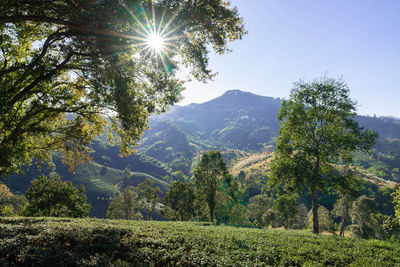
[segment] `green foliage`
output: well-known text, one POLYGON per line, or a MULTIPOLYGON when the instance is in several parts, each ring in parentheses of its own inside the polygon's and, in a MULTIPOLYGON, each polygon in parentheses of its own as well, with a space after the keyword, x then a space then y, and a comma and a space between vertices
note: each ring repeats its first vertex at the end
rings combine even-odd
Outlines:
POLYGON ((249 203, 247 207, 247 215, 250 221, 255 225, 261 227, 267 226, 271 223, 269 221, 265 221, 265 215, 272 207, 274 203, 274 200, 266 195, 262 194, 252 197, 249 201, 249 203))
POLYGON ((337 218, 341 218, 340 229, 339 237, 340 236, 344 236, 344 230, 348 223, 350 216, 350 207, 352 206, 352 202, 350 196, 346 195, 342 195, 336 202, 332 211, 333 215, 337 218))
POLYGON ((304 203, 300 203, 297 207, 298 212, 296 213, 298 214, 296 220, 293 225, 295 229, 303 229, 307 227, 308 223, 308 210, 305 204, 304 203))
POLYGON ((24 213, 29 216, 39 216, 62 217, 84 217, 88 216, 90 209, 90 205, 86 203, 86 198, 84 186, 76 187, 70 182, 62 181, 60 176, 56 173, 52 173, 49 178, 43 175, 32 181, 32 185, 27 191, 25 196, 28 202, 24 213))
POLYGON ((272 175, 270 180, 272 184, 286 184, 289 188, 304 190, 304 187, 309 187, 312 196, 313 224, 313 232, 318 234, 318 215, 317 190, 327 191, 327 189, 346 183, 347 176, 332 175, 336 163, 351 162, 353 152, 359 150, 366 150, 370 148, 377 136, 375 132, 363 130, 355 120, 356 104, 350 99, 348 86, 341 80, 329 79, 325 77, 308 83, 301 81, 296 83, 291 92, 290 99, 283 102, 277 118, 281 121, 280 135, 277 141, 277 148, 271 168, 272 175))
POLYGON ((241 39, 244 33, 243 22, 237 11, 224 1, 204 0, 200 2, 186 1, 109 0, 101 1, 43 1, 5 0, 0 3, 0 38, 1 42, 0 61, 0 103, 0 176, 18 170, 21 165, 31 162, 33 158, 43 161, 51 157, 50 150, 57 150, 63 153, 63 160, 73 168, 78 163, 89 161, 85 153, 91 140, 100 133, 106 130, 109 140, 121 145, 121 152, 128 155, 148 125, 147 120, 151 113, 165 111, 168 106, 179 101, 183 83, 177 75, 180 64, 190 68, 194 77, 202 82, 215 76, 207 67, 209 48, 221 54, 227 51, 227 42, 241 39), (148 56, 142 36, 149 32, 144 25, 159 24, 163 18, 164 33, 174 33, 168 36, 170 44, 180 49, 168 49, 155 56, 148 56))
POLYGON ((372 214, 372 218, 376 225, 378 225, 380 229, 383 236, 383 239, 388 239, 399 242, 400 240, 400 220, 397 218, 388 215, 384 215, 379 213, 375 214, 372 214))
POLYGON ((112 200, 108 208, 106 216, 107 218, 114 219, 136 220, 142 218, 140 211, 140 205, 139 198, 137 193, 132 191, 132 188, 126 187, 122 194, 112 200))
POLYGON ((287 229, 293 225, 295 221, 298 212, 297 207, 297 202, 299 197, 298 194, 285 194, 278 196, 278 197, 274 202, 272 209, 276 211, 277 215, 275 220, 286 229, 287 229))
POLYGON ((236 179, 228 173, 221 182, 219 189, 217 193, 217 199, 218 199, 215 213, 218 224, 222 223, 226 224, 237 225, 249 225, 248 221, 245 215, 246 207, 239 202, 242 198, 241 193, 238 189, 239 189, 239 185, 236 179))
POLYGON ((375 200, 364 196, 360 196, 354 203, 351 212, 351 219, 353 224, 351 227, 352 235, 362 238, 376 238, 381 239, 382 237, 381 228, 373 218, 372 214, 378 213, 375 200))
POLYGON ((397 266, 400 261, 400 248, 397 243, 375 240, 366 240, 325 236, 317 236, 301 231, 268 230, 209 225, 204 223, 139 221, 55 218, 0 218, 0 265, 19 266, 160 266, 372 266, 397 266))
POLYGON ((153 187, 155 183, 153 181, 146 179, 146 180, 139 184, 135 189, 139 197, 141 205, 141 208, 144 209, 147 214, 146 219, 146 220, 150 220, 152 219, 152 215, 155 210, 156 206, 160 200, 160 196, 161 192, 160 187, 156 186, 157 187, 153 187))
POLYGON ((12 194, 9 188, 4 184, 0 183, 0 216, 14 216, 19 215, 21 214, 25 204, 26 204, 26 199, 22 196, 12 194))
MULTIPOLYGON (((321 205, 318 209, 318 218, 319 232, 328 231, 332 233, 335 233, 335 227, 334 222, 330 214, 329 210, 322 206, 321 205)), ((313 214, 311 210, 310 210, 309 214, 308 212, 309 223, 310 227, 313 223, 313 214)))
POLYGON ((396 217, 400 219, 400 188, 399 188, 394 195, 394 202, 396 206, 395 207, 395 211, 396 217))
POLYGON ((194 173, 194 181, 196 198, 199 203, 207 205, 208 209, 209 218, 210 222, 214 222, 214 214, 217 203, 217 194, 220 186, 224 178, 228 175, 228 171, 225 163, 223 159, 220 151, 210 151, 202 153, 201 159, 199 165, 195 168, 194 173))
POLYGON ((164 202, 169 208, 173 210, 176 215, 169 219, 177 219, 182 221, 186 221, 191 219, 194 215, 195 211, 195 207, 194 203, 195 201, 194 188, 191 183, 186 183, 182 181, 173 181, 170 185, 169 190, 165 196, 164 202))

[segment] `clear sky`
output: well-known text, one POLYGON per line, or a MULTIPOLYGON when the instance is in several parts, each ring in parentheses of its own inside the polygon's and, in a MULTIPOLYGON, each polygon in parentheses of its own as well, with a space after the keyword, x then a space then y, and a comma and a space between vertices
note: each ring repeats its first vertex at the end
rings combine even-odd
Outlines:
POLYGON ((322 76, 327 72, 327 76, 336 78, 341 77, 346 81, 351 91, 351 97, 359 103, 358 112, 363 115, 392 116, 400 117, 400 0, 233 0, 232 5, 236 6, 244 19, 248 33, 242 40, 234 42, 229 46, 234 52, 223 55, 211 54, 210 67, 219 74, 214 80, 204 84, 197 82, 187 83, 183 94, 185 98, 179 105, 184 105, 195 102, 200 103, 214 98, 231 89, 238 89, 266 96, 287 98, 294 82, 300 79, 311 80, 322 76))

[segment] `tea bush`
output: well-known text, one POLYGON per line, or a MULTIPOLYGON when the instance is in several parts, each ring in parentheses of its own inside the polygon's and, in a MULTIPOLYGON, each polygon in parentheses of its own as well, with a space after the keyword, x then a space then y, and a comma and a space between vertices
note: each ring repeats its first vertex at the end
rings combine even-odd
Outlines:
POLYGON ((122 220, 55 218, 54 218, 0 218, 0 266, 11 266, 177 266, 264 266, 268 265, 295 266, 398 266, 400 259, 400 244, 383 241, 342 238, 331 236, 317 236, 307 232, 242 228, 223 226, 214 226, 207 223, 189 222, 126 221, 122 220))

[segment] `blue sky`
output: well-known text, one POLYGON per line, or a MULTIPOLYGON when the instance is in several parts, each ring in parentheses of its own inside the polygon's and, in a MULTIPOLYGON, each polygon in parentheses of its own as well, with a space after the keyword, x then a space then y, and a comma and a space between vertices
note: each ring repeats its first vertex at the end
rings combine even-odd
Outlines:
POLYGON ((343 77, 351 91, 351 97, 358 102, 360 115, 388 115, 400 117, 400 1, 394 0, 256 0, 233 0, 232 5, 237 6, 249 32, 242 40, 234 42, 230 46, 233 52, 223 55, 211 54, 210 67, 219 74, 214 80, 204 84, 197 82, 187 83, 183 94, 185 98, 179 105, 185 105, 193 102, 200 103, 216 97, 231 89, 239 89, 267 96, 288 98, 293 82, 301 79, 310 80, 323 76, 326 72, 329 77, 343 77))

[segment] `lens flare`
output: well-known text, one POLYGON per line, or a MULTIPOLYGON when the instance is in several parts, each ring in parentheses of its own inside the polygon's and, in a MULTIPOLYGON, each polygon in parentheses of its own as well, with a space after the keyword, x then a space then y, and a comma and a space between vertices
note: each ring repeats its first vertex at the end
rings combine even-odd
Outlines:
POLYGON ((158 53, 162 52, 165 47, 165 41, 163 37, 155 33, 152 33, 148 35, 147 39, 147 43, 150 47, 152 49, 157 53, 158 53))

